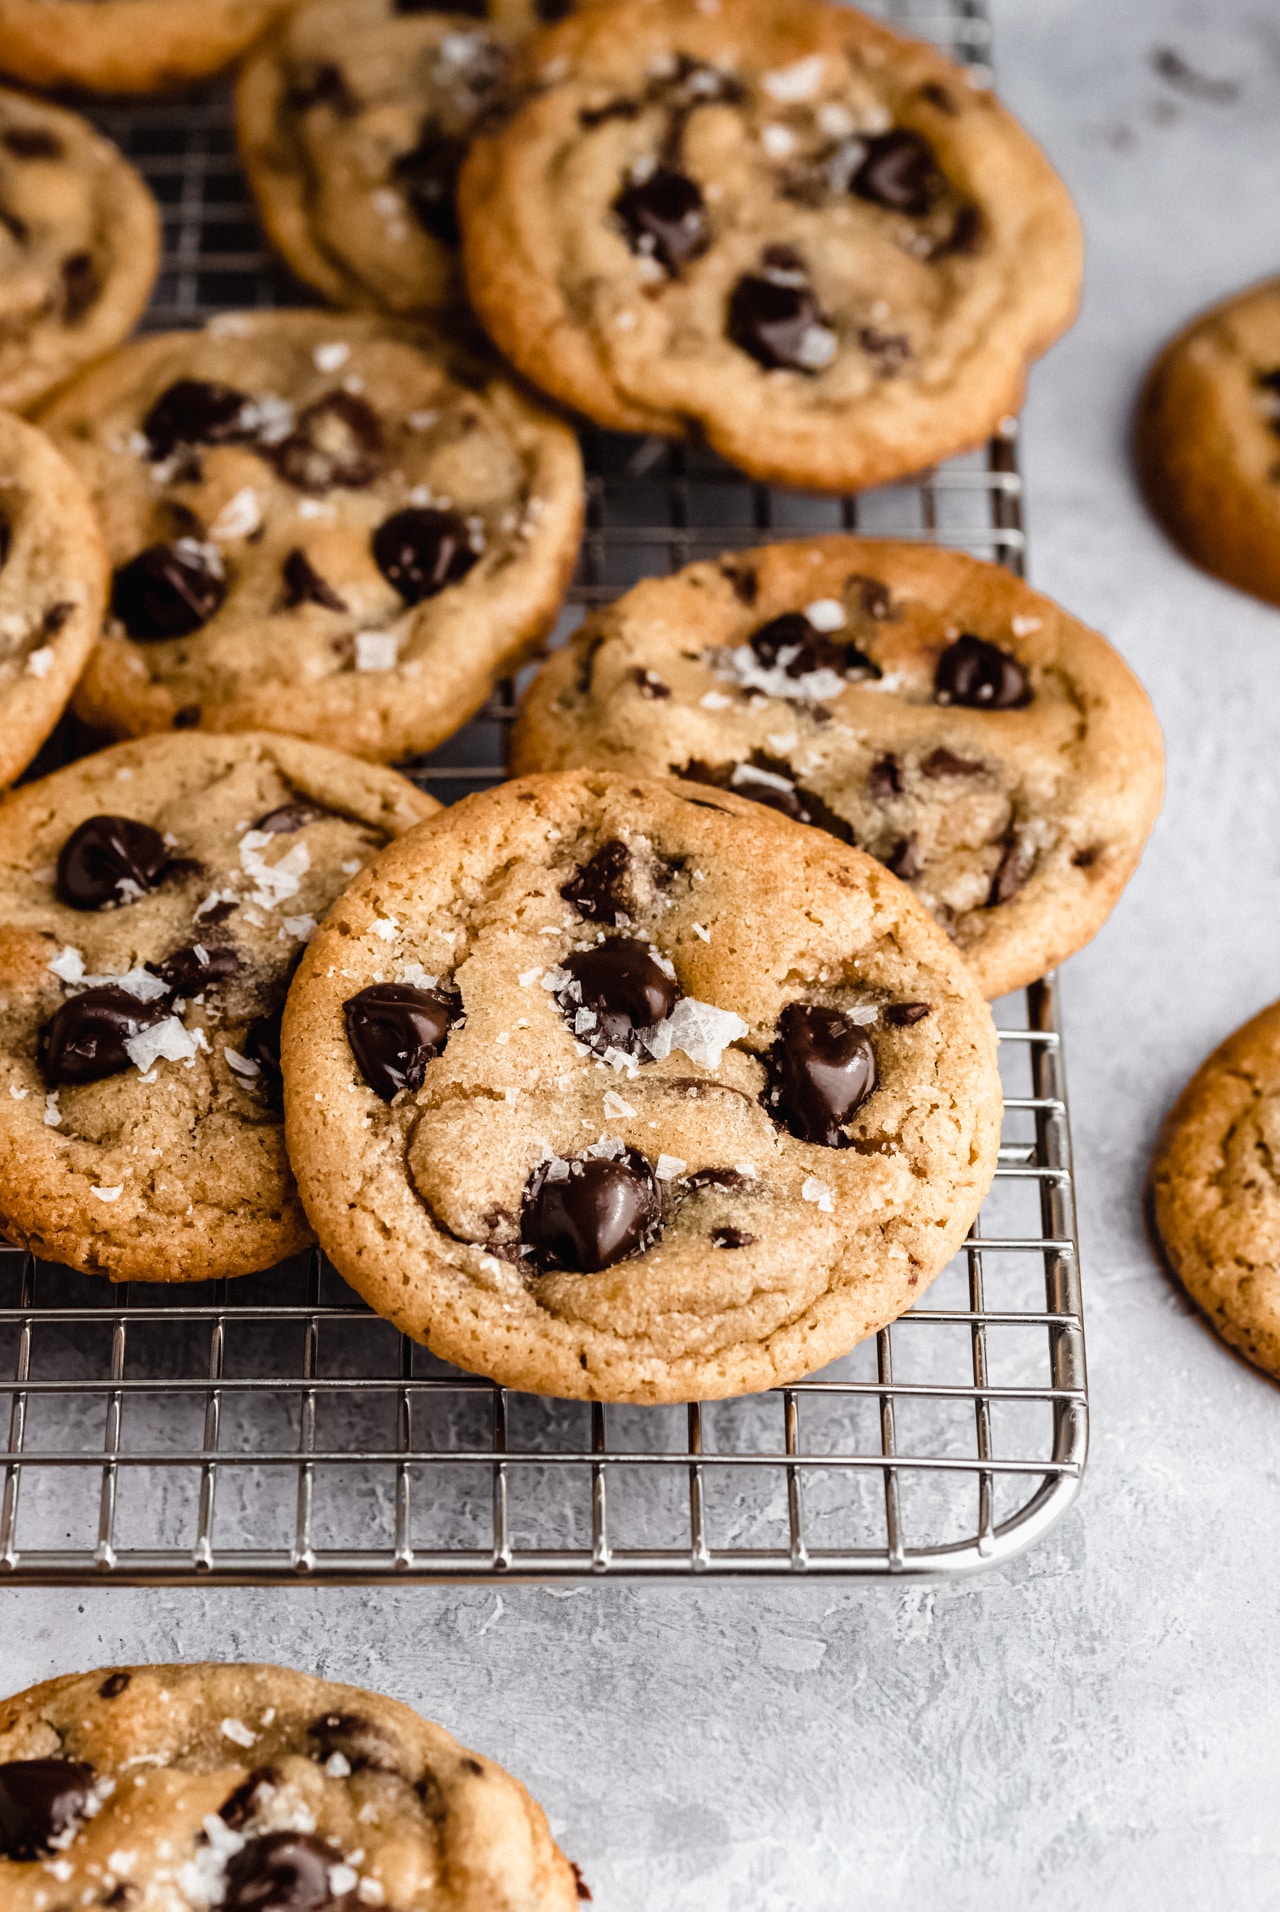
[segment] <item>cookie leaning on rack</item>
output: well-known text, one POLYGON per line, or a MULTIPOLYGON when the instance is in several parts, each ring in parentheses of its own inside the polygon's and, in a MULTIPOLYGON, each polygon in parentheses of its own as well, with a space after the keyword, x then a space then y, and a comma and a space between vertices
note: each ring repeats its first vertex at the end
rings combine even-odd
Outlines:
POLYGON ((55 1905, 154 1906, 169 1912, 363 1912, 570 1912, 589 1892, 551 1838, 544 1813, 518 1780, 407 1707, 387 1697, 272 1665, 199 1663, 106 1669, 54 1679, 0 1702, 0 1893, 7 1912, 46 1912, 55 1905))
POLYGON ((1087 942, 1105 921, 1133 870, 1160 807, 1164 748, 1145 690, 1106 641, 1001 567, 933 546, 832 536, 738 552, 642 583, 585 623, 533 680, 511 736, 511 762, 516 773, 586 767, 719 785, 855 842, 909 883, 964 952, 988 998, 1026 985, 1087 942))
POLYGON ((110 621, 76 695, 85 720, 120 735, 196 724, 210 730, 281 729, 385 761, 433 748, 482 704, 496 676, 533 647, 553 623, 576 559, 583 509, 582 459, 572 433, 501 377, 493 365, 398 321, 312 311, 224 314, 203 331, 145 337, 98 364, 58 395, 41 420, 91 488, 115 568, 110 621))
POLYGON ((182 1281, 252 1272, 293 1253, 310 1239, 285 1156, 279 1101, 278 1029, 284 994, 306 940, 352 876, 396 834, 434 812, 436 804, 395 772, 293 738, 261 734, 225 738, 185 735, 140 740, 96 754, 17 791, 0 808, 0 1233, 45 1257, 118 1279, 182 1281))
POLYGON ((395 844, 348 892, 308 951, 288 1001, 282 1036, 288 1145, 308 1214, 333 1263, 379 1312, 441 1356, 513 1387, 562 1396, 647 1403, 725 1397, 788 1382, 837 1357, 913 1304, 965 1237, 995 1171, 1001 1104, 992 1019, 960 957, 907 888, 862 853, 728 793, 584 772, 525 779, 467 798, 395 844))

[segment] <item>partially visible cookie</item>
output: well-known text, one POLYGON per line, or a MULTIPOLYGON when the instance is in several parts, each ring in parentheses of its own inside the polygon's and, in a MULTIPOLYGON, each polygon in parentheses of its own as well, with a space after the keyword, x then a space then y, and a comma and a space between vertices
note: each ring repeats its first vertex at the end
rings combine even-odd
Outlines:
POLYGON ((1266 1372, 1280 1378, 1280 1002, 1261 1011, 1211 1054, 1192 1078, 1166 1120, 1151 1170, 1154 1223, 1166 1258, 1191 1297, 1223 1338, 1266 1372))
POLYGON ((573 432, 524 397, 489 364, 398 321, 306 311, 223 314, 204 331, 144 337, 97 365, 56 398, 41 420, 89 484, 115 569, 110 618, 76 695, 84 719, 119 735, 192 725, 212 730, 281 729, 387 761, 429 749, 471 716, 494 682, 551 627, 575 562, 582 518, 582 461, 573 432))
POLYGON ((441 1356, 513 1387, 576 1398, 656 1403, 737 1395, 793 1380, 842 1354, 914 1303, 961 1243, 993 1176, 1002 1109, 991 1018, 962 960, 905 887, 860 852, 723 792, 586 772, 520 780, 468 798, 393 845, 349 890, 309 950, 289 996, 282 1039, 289 1151, 312 1225, 339 1270, 379 1312, 441 1356))
POLYGON ((279 1101, 279 1020, 287 985, 308 938, 352 876, 393 838, 438 807, 399 774, 296 739, 262 735, 157 737, 116 746, 20 789, 0 805, 0 1233, 45 1257, 117 1279, 192 1281, 268 1267, 311 1239, 286 1160, 279 1101))
POLYGON ((511 111, 474 141, 459 184, 465 270, 472 304, 503 353, 538 386, 607 427, 678 435, 697 429, 727 459, 764 480, 825 489, 857 489, 893 478, 980 442, 1020 401, 1027 366, 1072 320, 1082 271, 1079 227, 1063 183, 1011 114, 942 56, 843 6, 770 0, 634 0, 622 17, 610 6, 589 6, 535 39, 516 67, 511 111))
POLYGON ((510 747, 515 772, 591 767, 643 776, 674 776, 733 790, 860 846, 908 882, 965 954, 988 998, 1022 986, 1085 944, 1104 922, 1134 868, 1159 808, 1164 782, 1160 729, 1142 686, 1106 641, 1001 567, 936 547, 835 536, 736 553, 640 584, 589 619, 541 670, 524 699, 510 747))
MULTIPOLYGON (((0 405, 22 410, 34 405, 86 363, 113 347, 127 334, 146 305, 158 268, 160 240, 159 210, 147 186, 114 145, 76 114, 7 88, 0 88, 0 405)), ((82 6, 42 8, 44 12, 74 13, 87 29, 96 10, 82 6)), ((0 0, 0 48, 8 44, 4 0, 0 0)))
POLYGON ((406 6, 402 0, 313 0, 285 16, 246 63, 237 84, 240 151, 269 235, 295 272, 337 305, 380 309, 406 315, 450 308, 461 299, 455 183, 469 137, 480 115, 497 95, 511 51, 511 35, 467 13, 406 6))
POLYGON ((573 1912, 579 1898, 574 1870, 551 1839, 545 1815, 520 1782, 396 1700, 273 1665, 198 1663, 105 1669, 53 1679, 0 1703, 0 1893, 7 1912, 47 1912, 70 1906, 186 1912, 364 1912, 573 1912))
POLYGON ((1279 277, 1237 294, 1198 318, 1163 349, 1148 377, 1139 408, 1136 442, 1140 473, 1149 503, 1172 538, 1193 561, 1235 586, 1280 605, 1280 281, 1279 277))
POLYGON ((82 483, 41 431, 0 410, 0 787, 13 781, 37 753, 65 707, 98 634, 106 599, 108 564, 97 520, 82 483))
POLYGON ((38 87, 71 86, 97 92, 148 93, 172 89, 214 73, 237 56, 291 0, 93 0, 0 0, 0 70, 38 87))

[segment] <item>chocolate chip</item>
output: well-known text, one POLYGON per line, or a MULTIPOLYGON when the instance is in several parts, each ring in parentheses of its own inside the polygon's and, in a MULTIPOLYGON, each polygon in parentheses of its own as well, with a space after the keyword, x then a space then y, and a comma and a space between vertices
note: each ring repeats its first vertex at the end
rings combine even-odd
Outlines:
POLYGON ((309 1726, 308 1734, 317 1744, 317 1758, 322 1762, 336 1753, 341 1754, 353 1769, 364 1768, 386 1772, 401 1772, 404 1761, 404 1751, 399 1741, 367 1716, 353 1712, 334 1712, 322 1716, 309 1726))
POLYGON ((278 1774, 271 1766, 263 1766, 254 1769, 242 1783, 231 1793, 218 1810, 218 1815, 228 1827, 239 1832, 264 1809, 271 1791, 278 1783, 278 1774))
POLYGON ((851 826, 820 797, 798 784, 788 773, 790 766, 757 751, 750 763, 715 765, 693 758, 674 772, 680 778, 727 790, 771 808, 790 819, 822 829, 850 845, 855 841, 851 826))
POLYGON ((1073 866, 1082 869, 1087 869, 1093 866, 1097 860, 1100 853, 1098 846, 1087 846, 1076 851, 1071 858, 1073 866))
POLYGON ((284 608, 293 608, 305 603, 312 603, 337 612, 344 612, 349 608, 341 597, 316 570, 305 552, 300 548, 295 548, 285 558, 282 568, 285 589, 284 608))
POLYGON ((845 593, 856 599, 856 607, 861 613, 877 622, 891 620, 894 615, 892 596, 888 586, 878 579, 862 573, 852 573, 845 579, 845 593))
POLYGON ((282 478, 297 489, 312 494, 323 494, 335 487, 362 489, 372 484, 382 470, 383 433, 379 418, 365 399, 340 388, 313 402, 299 414, 293 432, 268 454, 282 478))
POLYGON ((896 128, 866 140, 866 155, 850 182, 851 192, 889 210, 918 217, 927 215, 945 186, 931 147, 919 134, 903 128, 896 128))
POLYGON ((174 728, 181 730, 198 728, 201 721, 202 715, 202 706, 198 703, 182 705, 174 714, 173 720, 174 728))
POLYGON ((342 1912, 357 1905, 354 1891, 335 1894, 330 1885, 331 1870, 344 1864, 342 1851, 314 1834, 288 1831, 270 1832, 250 1841, 227 1861, 221 1912, 342 1912))
POLYGON ((373 555, 381 571, 406 603, 413 606, 435 595, 464 578, 477 561, 465 522, 456 512, 425 507, 411 507, 395 513, 379 526, 372 539, 373 555))
POLYGON ((83 317, 99 296, 101 282, 97 266, 92 254, 86 251, 81 251, 67 257, 62 263, 61 274, 63 289, 63 321, 70 324, 83 317))
POLYGON ((554 24, 568 17, 573 5, 573 0, 535 0, 535 11, 539 20, 546 24, 554 24))
POLYGON ((920 87, 920 97, 939 110, 949 116, 957 116, 960 110, 954 97, 947 89, 937 82, 931 80, 920 87))
POLYGON ((154 402, 141 423, 152 460, 163 461, 181 446, 216 445, 240 441, 250 436, 240 421, 250 401, 245 394, 221 382, 182 378, 170 385, 154 402))
POLYGON ((742 1174, 738 1169, 711 1167, 696 1171, 685 1179, 685 1187, 690 1190, 697 1190, 706 1187, 716 1187, 736 1191, 755 1188, 755 1177, 742 1174))
POLYGON ((882 1011, 883 1020, 894 1026, 901 1027, 912 1026, 922 1020, 930 1013, 931 1005, 923 1002, 905 1002, 885 1005, 882 1011))
POLYGON ((571 903, 583 919, 614 925, 618 912, 625 912, 625 885, 631 862, 631 852, 623 841, 615 838, 607 840, 560 890, 561 897, 571 903))
POLYGON ((150 826, 130 818, 112 815, 97 815, 84 820, 65 841, 57 858, 55 889, 60 901, 79 911, 98 910, 126 899, 128 892, 122 885, 134 885, 138 891, 149 891, 159 883, 169 862, 169 853, 161 835, 150 826))
POLYGON ((842 1128, 875 1090, 877 1083, 875 1049, 865 1029, 840 1011, 817 1005, 790 1003, 783 1011, 778 1024, 778 1037, 765 1059, 768 1083, 763 1100, 776 1118, 801 1140, 835 1149, 850 1146, 842 1128))
POLYGON ((43 637, 52 638, 60 633, 74 613, 77 606, 70 601, 61 600, 49 606, 41 619, 40 632, 43 637))
POLYGON ((234 899, 224 899, 200 911, 197 924, 212 927, 225 922, 235 911, 239 905, 234 899))
POLYGON ((161 962, 149 962, 144 966, 176 993, 183 995, 196 994, 212 983, 239 973, 243 966, 243 958, 234 947, 227 945, 207 947, 201 943, 177 949, 161 962))
POLYGON ((972 255, 980 250, 984 234, 984 222, 979 209, 970 202, 958 208, 950 232, 933 245, 928 256, 933 259, 949 256, 961 256, 972 255))
POLYGON ((110 608, 132 638, 145 641, 170 639, 190 635, 215 615, 226 597, 226 586, 216 554, 194 540, 182 539, 175 543, 150 545, 114 573, 110 608))
POLYGON ((877 760, 868 772, 867 791, 872 801, 885 802, 903 793, 902 767, 898 758, 890 753, 877 760))
POLYGON ((581 1902, 593 1902, 593 1895, 582 1874, 581 1870, 575 1862, 569 1861, 574 1878, 577 1898, 581 1902))
POLYGON ((63 146, 53 133, 45 129, 34 127, 12 127, 0 134, 0 145, 14 157, 24 160, 44 159, 57 160, 63 156, 63 146))
POLYGON ((138 1902, 140 1895, 140 1888, 128 1881, 120 1881, 110 1892, 103 1902, 104 1907, 110 1912, 126 1912, 138 1902))
POLYGON ((688 262, 704 254, 711 242, 711 229, 704 199, 696 182, 683 173, 660 165, 646 178, 626 186, 614 201, 613 209, 624 227, 631 252, 655 258, 673 277, 688 262))
MULTIPOLYGON (((283 1018, 283 1000, 278 1007, 262 1016, 250 1026, 244 1039, 243 1049, 246 1056, 259 1064, 262 1084, 270 1106, 279 1108, 282 1097, 282 1073, 280 1059, 282 1016, 283 1018)), ((213 911, 206 913, 206 920, 213 920, 213 911)))
POLYGON ((461 1001, 456 992, 396 983, 373 984, 342 1004, 349 1045, 364 1081, 385 1101, 391 1101, 401 1089, 417 1090, 423 1081, 427 1063, 442 1051, 450 1028, 461 1014, 461 1001))
POLYGON ((644 943, 632 938, 613 938, 591 948, 571 953, 563 964, 576 985, 576 992, 566 987, 559 998, 563 1012, 580 1039, 602 1052, 609 1047, 633 1054, 641 1047, 641 1034, 667 1018, 681 994, 674 980, 660 967, 644 943), (596 1020, 589 1024, 581 1011, 590 1012, 596 1020), (580 1019, 584 1028, 575 1027, 580 1019))
POLYGON ((522 1240, 532 1249, 535 1266, 584 1273, 600 1271, 646 1248, 657 1234, 660 1212, 658 1193, 649 1162, 637 1151, 628 1148, 619 1158, 587 1157, 565 1163, 540 1164, 526 1185, 522 1213, 522 1240), (552 1180, 551 1169, 568 1171, 552 1180))
MULTIPOLYGON (((597 107, 582 107, 578 114, 579 125, 585 130, 591 130, 613 119, 635 120, 642 110, 640 102, 634 99, 618 98, 604 103, 597 107)), ((565 12, 569 9, 566 3, 565 12)))
POLYGON ((857 334, 859 344, 865 353, 873 359, 876 377, 891 377, 900 372, 912 355, 909 336, 904 333, 883 333, 872 327, 862 327, 857 334))
POLYGON ((293 69, 287 95, 289 107, 300 113, 318 105, 326 106, 343 117, 352 117, 359 111, 360 103, 349 87, 340 69, 331 62, 301 64, 293 69))
POLYGON ((712 1247, 719 1249, 738 1249, 754 1244, 756 1235, 734 1227, 722 1227, 713 1230, 711 1237, 712 1247))
POLYGON ((40 1035, 40 1058, 43 1072, 50 1085, 89 1083, 117 1074, 132 1066, 126 1044, 140 1032, 166 1019, 172 1013, 165 1000, 142 1001, 116 984, 93 986, 62 1004, 40 1035))
POLYGON ((765 669, 782 668, 788 677, 798 678, 826 668, 851 680, 881 677, 881 670, 868 655, 852 642, 838 642, 815 628, 803 612, 783 613, 759 628, 748 639, 751 649, 765 669))
POLYGON ((0 1854, 13 1861, 31 1861, 49 1854, 82 1823, 93 1788, 94 1768, 82 1762, 51 1757, 0 1763, 0 1854))
POLYGON ((809 282, 795 268, 780 268, 780 276, 746 275, 737 281, 728 301, 727 332, 729 340, 767 369, 794 369, 814 376, 834 356, 835 338, 822 316, 817 298, 809 282))
POLYGON ((918 840, 915 834, 911 833, 897 841, 886 860, 886 865, 891 872, 902 880, 910 880, 919 875, 923 866, 919 855, 918 840))
POLYGON ((1032 690, 1027 673, 1018 661, 994 645, 971 634, 964 634, 940 654, 935 677, 934 695, 936 702, 980 709, 1010 709, 1024 707, 1032 701, 1032 690))
POLYGON ((12 534, 11 521, 6 513, 0 510, 0 570, 7 563, 11 548, 12 534))
POLYGON ((1009 901, 1022 889, 1030 876, 1036 860, 1035 848, 1015 833, 1011 833, 1005 840, 1000 859, 993 877, 987 903, 989 907, 996 907, 1009 901))
POLYGON ((759 579, 757 571, 751 566, 722 560, 719 567, 721 573, 730 583, 736 597, 744 604, 754 605, 758 596, 759 579))
POLYGON ((415 147, 397 158, 392 169, 393 176, 403 188, 415 217, 423 229, 445 246, 456 249, 461 238, 456 205, 458 175, 467 150, 467 141, 443 134, 429 123, 423 129, 415 147))
POLYGON ((290 834, 332 814, 320 806, 303 800, 279 806, 260 817, 252 826, 255 831, 271 834, 290 834))
POLYGON ((99 1697, 105 1700, 112 1700, 122 1695, 131 1683, 131 1674, 124 1671, 118 1671, 109 1675, 98 1688, 99 1697))
POLYGON ((650 700, 668 700, 672 694, 670 687, 650 669, 637 667, 632 672, 633 680, 636 684, 641 695, 650 700))
POLYGON ((919 767, 922 775, 930 779, 969 778, 985 775, 987 767, 981 762, 961 758, 944 746, 939 746, 920 762, 919 767))

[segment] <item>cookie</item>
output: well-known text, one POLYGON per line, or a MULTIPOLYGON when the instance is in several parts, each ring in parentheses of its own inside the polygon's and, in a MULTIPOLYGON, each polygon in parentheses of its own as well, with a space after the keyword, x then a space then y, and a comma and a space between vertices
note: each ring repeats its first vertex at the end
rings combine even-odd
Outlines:
POLYGON ((1280 1005, 1265 1008, 1210 1055, 1191 1080, 1168 1117, 1154 1157, 1151 1176, 1152 1218, 1166 1259, 1183 1286, 1223 1339, 1263 1370, 1280 1379, 1280 1115, 1280 1005))
POLYGON ((573 434, 464 352, 393 320, 296 311, 222 315, 204 331, 142 338, 85 374, 51 404, 42 421, 86 480, 100 513, 114 569, 110 619, 76 695, 84 719, 117 735, 194 725, 211 730, 282 729, 380 760, 429 750, 476 711, 498 675, 532 647, 553 622, 576 558, 582 515, 582 460, 573 434))
POLYGON ((71 86, 98 92, 147 93, 172 89, 214 73, 236 57, 291 0, 97 0, 90 7, 81 0, 0 0, 0 70, 35 87, 71 86))
POLYGON ((285 17, 243 68, 236 91, 240 151, 269 235, 295 273, 337 305, 381 309, 405 316, 456 306, 461 296, 456 178, 473 126, 497 95, 508 61, 512 36, 478 18, 402 5, 402 0, 313 0, 285 17))
POLYGON ((435 811, 436 805, 396 773, 293 738, 262 735, 157 737, 114 747, 23 788, 0 806, 0 1233, 45 1257, 117 1279, 194 1280, 244 1273, 270 1266, 311 1239, 285 1157, 279 1093, 279 1018, 288 982, 309 935, 354 874, 397 834, 435 811))
POLYGON ((1139 407, 1136 439, 1140 476, 1153 511, 1185 554, 1211 573, 1248 592, 1280 605, 1280 281, 1279 277, 1240 293, 1199 317, 1164 349, 1149 374, 1139 407))
POLYGON ((106 553, 90 501, 80 480, 41 432, 8 413, 0 412, 0 787, 13 781, 32 760, 64 709, 97 636, 105 606, 108 572, 106 553))
POLYGON ((744 551, 642 583, 588 620, 539 672, 522 703, 510 744, 515 773, 588 767, 640 776, 671 776, 736 792, 859 846, 907 881, 964 954, 988 998, 1024 986, 1095 935, 1133 871, 1162 801, 1163 753, 1160 730, 1143 688, 1108 642, 1000 567, 932 546, 834 536, 744 551))
POLYGON ((608 427, 677 435, 696 429, 728 460, 766 481, 850 490, 886 481, 980 442, 1020 401, 1027 364, 1063 330, 1074 314, 1082 265, 1079 227, 1065 189, 1033 142, 991 95, 936 53, 848 9, 811 0, 723 0, 705 9, 677 0, 635 0, 622 34, 610 7, 589 7, 534 40, 513 77, 520 105, 474 143, 459 185, 466 279, 476 311, 502 350, 534 383, 608 427))
POLYGON ((567 1397, 653 1403, 730 1396, 793 1380, 840 1355, 912 1304, 964 1239, 994 1172, 1002 1108, 991 1019, 961 959, 906 888, 863 854, 734 795, 590 772, 519 780, 463 800, 393 846, 354 884, 309 949, 289 997, 282 1036, 288 1144, 309 1218, 338 1269, 377 1310, 442 1357, 513 1387, 567 1397))
POLYGON ((372 1906, 400 1912, 572 1912, 579 1899, 576 1872, 551 1839, 545 1815, 520 1782, 396 1700, 273 1665, 200 1663, 107 1669, 55 1678, 0 1703, 0 1894, 8 1912, 51 1912, 61 1907, 164 1908, 164 1912, 357 1912, 372 1906))
MULTIPOLYGON (((147 304, 159 264, 160 226, 158 208, 147 186, 114 146, 78 115, 6 87, 0 92, 0 405, 23 411, 33 406, 84 365, 115 346, 128 333, 147 304)), ((0 0, 0 47, 7 44, 3 4, 0 0)), ((91 9, 79 5, 74 12, 87 26, 91 9)))

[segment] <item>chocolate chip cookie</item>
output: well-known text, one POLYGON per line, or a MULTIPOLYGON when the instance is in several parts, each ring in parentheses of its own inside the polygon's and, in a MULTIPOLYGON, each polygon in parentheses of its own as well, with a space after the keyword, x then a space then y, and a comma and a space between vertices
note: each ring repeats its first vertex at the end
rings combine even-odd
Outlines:
POLYGON ((1163 752, 1158 725, 1141 685, 1105 640, 998 566, 922 544, 829 537, 745 551, 643 583, 587 621, 535 678, 517 720, 510 751, 515 772, 591 767, 730 789, 867 850, 911 886, 966 956, 988 998, 1022 986, 1087 942, 1104 922, 1137 862, 1162 800, 1163 752))
POLYGON ((106 597, 108 564, 95 514, 81 481, 41 432, 8 413, 0 412, 0 787, 13 781, 34 757, 66 705, 98 633, 106 597))
POLYGON ((1191 1080, 1168 1117, 1153 1161, 1151 1183, 1153 1220, 1167 1261, 1194 1301, 1222 1337, 1257 1366, 1280 1379, 1280 1047, 1280 1005, 1265 1008, 1210 1055, 1191 1080))
MULTIPOLYGON (((0 88, 0 404, 20 411, 33 406, 78 369, 119 343, 145 308, 159 266, 160 214, 147 187, 117 149, 80 116, 7 88, 0 88)), ((0 0, 0 47, 7 45, 4 6, 0 0)), ((96 9, 74 8, 80 20, 96 9)))
POLYGON ((979 442, 1019 403, 1027 365, 1072 319, 1080 277, 1079 227, 1064 187, 1028 136, 994 98, 939 55, 848 9, 814 0, 721 0, 706 9, 679 0, 635 0, 622 33, 610 7, 590 7, 537 37, 518 64, 512 87, 521 104, 473 143, 459 186, 466 277, 475 308, 504 353, 536 384, 607 426, 676 436, 696 427, 724 457, 764 480, 848 490, 883 482, 979 442))
POLYGON ((396 835, 437 808, 399 774, 296 739, 259 735, 157 737, 113 747, 19 790, 0 808, 0 1232, 45 1257, 117 1279, 188 1280, 243 1273, 269 1266, 310 1239, 287 1165, 280 1112, 279 1021, 288 981, 316 924, 353 876, 396 835))
POLYGON ((381 309, 405 315, 449 308, 461 298, 456 180, 470 135, 481 113, 495 100, 509 60, 511 35, 481 18, 390 0, 313 0, 284 17, 242 69, 237 91, 240 151, 269 234, 294 271, 337 305, 381 309))
POLYGON ((528 778, 468 798, 395 844, 350 889, 309 949, 289 998, 282 1035, 288 1145, 310 1221, 339 1270, 379 1311, 440 1355, 510 1386, 570 1397, 654 1403, 735 1395, 795 1379, 841 1354, 914 1303, 966 1235, 994 1172, 1001 1112, 992 1021, 962 960, 907 889, 862 853, 728 792, 584 772, 528 778))
POLYGON ((1240 293, 1199 317, 1165 348, 1150 372, 1139 408, 1136 451, 1147 499, 1168 533, 1191 559, 1221 579, 1280 605, 1280 281, 1279 277, 1240 293))
POLYGON ((62 1907, 165 1908, 165 1912, 362 1912, 573 1912, 580 1894, 575 1871, 551 1839, 545 1815, 518 1780, 395 1700, 272 1665, 198 1663, 107 1669, 50 1680, 0 1703, 0 1895, 8 1912, 50 1912, 62 1907))
POLYGON ((291 0, 93 0, 0 0, 0 70, 38 87, 72 86, 100 92, 145 93, 167 90, 214 73, 236 57, 291 0))
POLYGON ((85 720, 120 735, 178 727, 283 729, 381 760, 430 749, 481 705, 497 674, 521 656, 552 624, 576 557, 582 514, 582 463, 574 434, 465 352, 396 321, 308 311, 222 315, 204 331, 142 338, 84 375, 50 405, 42 420, 87 481, 103 522, 114 571, 109 621, 76 695, 85 720))

